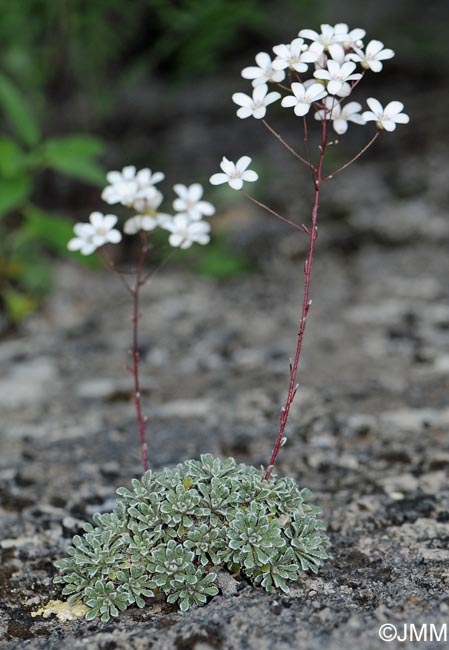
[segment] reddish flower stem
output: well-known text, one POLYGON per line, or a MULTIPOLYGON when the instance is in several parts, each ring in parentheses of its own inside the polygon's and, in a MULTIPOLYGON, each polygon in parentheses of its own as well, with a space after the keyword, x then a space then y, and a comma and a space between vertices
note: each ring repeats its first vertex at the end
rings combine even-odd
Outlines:
POLYGON ((265 480, 269 480, 271 476, 279 451, 283 444, 284 434, 291 406, 295 396, 297 387, 296 382, 307 316, 310 308, 311 302, 309 298, 311 272, 313 259, 314 247, 317 236, 317 222, 320 190, 322 181, 322 170, 324 157, 327 141, 327 128, 326 119, 321 120, 321 139, 320 154, 314 177, 314 182, 315 190, 311 224, 309 231, 309 247, 307 259, 304 266, 305 282, 301 316, 299 327, 297 344, 295 356, 290 371, 290 381, 286 401, 281 410, 279 430, 268 467, 265 476, 265 480))
POLYGON ((134 403, 137 416, 140 439, 141 454, 144 471, 148 471, 148 455, 146 439, 146 428, 145 424, 146 420, 142 413, 141 400, 140 377, 140 357, 138 341, 139 329, 139 306, 140 290, 144 283, 143 276, 145 257, 148 250, 146 235, 141 232, 140 247, 138 265, 136 269, 134 286, 131 290, 133 298, 133 307, 132 328, 133 332, 132 353, 133 364, 131 370, 134 380, 134 403))
POLYGON ((326 181, 331 179, 338 173, 339 173, 348 167, 361 157, 377 139, 379 135, 380 131, 376 131, 375 135, 371 139, 359 152, 359 153, 346 163, 331 173, 322 178, 322 181, 326 181))
POLYGON ((292 227, 296 229, 304 232, 308 234, 308 228, 303 224, 299 225, 293 222, 272 209, 268 206, 259 201, 250 195, 244 190, 239 190, 244 196, 257 205, 270 213, 286 223, 292 227))

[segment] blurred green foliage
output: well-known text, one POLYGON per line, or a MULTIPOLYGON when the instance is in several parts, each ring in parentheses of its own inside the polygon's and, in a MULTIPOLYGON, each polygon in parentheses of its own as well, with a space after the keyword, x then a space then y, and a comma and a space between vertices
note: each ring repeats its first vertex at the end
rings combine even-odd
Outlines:
POLYGON ((10 135, 0 136, 0 298, 11 322, 17 323, 34 310, 51 285, 51 278, 48 253, 66 251, 67 242, 72 232, 72 225, 69 219, 49 213, 33 204, 36 181, 41 173, 47 169, 96 185, 104 184, 105 174, 96 161, 103 148, 100 141, 88 135, 72 135, 42 139, 41 127, 30 107, 16 87, 5 75, 0 74, 0 113, 9 127, 10 135))

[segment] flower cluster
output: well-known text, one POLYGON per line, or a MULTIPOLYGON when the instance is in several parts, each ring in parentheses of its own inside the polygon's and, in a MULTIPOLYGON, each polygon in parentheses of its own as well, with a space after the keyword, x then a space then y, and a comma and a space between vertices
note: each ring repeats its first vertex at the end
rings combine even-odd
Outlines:
MULTIPOLYGON (((249 94, 238 92, 233 94, 232 101, 238 105, 237 116, 242 119, 250 117, 264 121, 269 106, 281 100, 281 107, 292 108, 297 117, 306 117, 311 111, 317 121, 331 121, 335 133, 340 135, 346 132, 350 122, 361 125, 374 121, 379 130, 394 131, 397 124, 407 124, 410 118, 403 111, 404 105, 398 101, 389 102, 384 108, 376 98, 368 98, 367 103, 370 110, 363 111, 362 105, 354 101, 346 102, 367 71, 377 73, 382 70, 384 61, 394 57, 394 51, 385 47, 381 41, 371 39, 365 46, 364 41, 366 34, 365 30, 358 28, 350 30, 347 24, 339 23, 335 25, 321 24, 320 32, 303 28, 291 43, 273 46, 273 56, 266 52, 259 52, 255 58, 256 65, 244 68, 241 73, 242 77, 252 81, 253 91, 249 94), (270 89, 268 85, 275 86, 276 90, 270 89)), ((212 175, 210 182, 214 184, 228 182, 233 189, 241 190, 244 180, 254 181, 254 176, 245 178, 243 173, 256 174, 239 169, 243 161, 252 161, 245 155, 236 165, 224 157, 221 166, 223 173, 212 175)))
POLYGON ((85 533, 74 537, 66 558, 55 563, 61 572, 54 581, 64 584, 63 594, 69 596, 69 604, 81 600, 89 607, 86 619, 98 617, 105 622, 129 606, 144 607, 146 600, 161 595, 184 611, 193 605, 200 605, 219 592, 217 570, 227 569, 235 575, 239 573, 268 591, 278 588, 288 593, 288 582, 296 580, 301 571, 308 570, 315 572, 327 556, 325 548, 327 543, 318 507, 305 503, 310 497, 310 491, 299 488, 294 480, 287 478, 264 480, 256 468, 237 463, 231 458, 224 460, 205 454, 198 460, 189 460, 173 468, 157 472, 147 471, 140 480, 132 480, 132 489, 120 488, 114 513, 94 515, 94 525, 85 523, 85 533))
MULTIPOLYGON (((170 232, 168 240, 171 246, 187 249, 195 242, 204 245, 210 242, 210 224, 202 218, 212 216, 215 212, 214 206, 203 199, 203 188, 198 182, 188 186, 177 184, 173 188, 176 195, 173 205, 174 215, 165 213, 160 210, 164 197, 156 185, 165 178, 162 172, 153 172, 149 169, 136 170, 135 166, 127 166, 120 171, 112 171, 107 174, 108 186, 102 191, 102 198, 109 204, 122 204, 136 213, 125 221, 123 228, 124 234, 133 235, 141 231, 149 232, 158 227, 170 232)), ((75 237, 68 242, 69 250, 78 251, 87 256, 106 243, 116 244, 122 240, 122 233, 114 227, 118 224, 118 216, 111 214, 104 215, 99 212, 93 212, 89 218, 89 223, 77 223, 74 227, 75 237)))

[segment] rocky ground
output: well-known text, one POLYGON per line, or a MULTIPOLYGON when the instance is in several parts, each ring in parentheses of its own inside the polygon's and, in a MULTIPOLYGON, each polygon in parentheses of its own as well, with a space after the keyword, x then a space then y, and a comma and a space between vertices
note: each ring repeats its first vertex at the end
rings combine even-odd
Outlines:
MULTIPOLYGON (((289 423, 288 442, 279 459, 278 473, 292 476, 313 491, 328 529, 333 556, 316 576, 304 575, 289 594, 268 594, 241 581, 237 594, 216 596, 207 606, 182 614, 155 603, 143 610, 131 609, 109 624, 32 616, 32 612, 60 595, 52 562, 62 554, 81 521, 112 507, 115 489, 141 472, 129 377, 124 370, 130 338, 128 297, 114 277, 65 264, 54 267, 58 286, 42 314, 31 319, 19 334, 0 343, 0 517, 0 646, 5 649, 114 648, 301 650, 385 647, 377 635, 380 625, 391 622, 402 636, 405 624, 449 624, 449 397, 449 275, 447 199, 446 156, 436 152, 424 166, 421 159, 410 159, 406 171, 398 169, 392 179, 367 161, 339 179, 337 197, 325 198, 312 287, 313 304, 307 327, 298 398, 289 423)), ((253 272, 226 280, 200 277, 176 267, 166 269, 146 291, 142 308, 142 370, 145 409, 149 414, 150 464, 157 469, 208 452, 259 465, 267 462, 288 380, 288 361, 294 350, 302 281, 302 262, 306 243, 300 235, 286 233, 284 227, 239 205, 233 213, 216 218, 232 225, 233 247, 256 262, 253 272)), ((444 641, 427 641, 425 648, 446 648, 444 641)), ((400 648, 416 648, 416 641, 407 641, 400 648)))

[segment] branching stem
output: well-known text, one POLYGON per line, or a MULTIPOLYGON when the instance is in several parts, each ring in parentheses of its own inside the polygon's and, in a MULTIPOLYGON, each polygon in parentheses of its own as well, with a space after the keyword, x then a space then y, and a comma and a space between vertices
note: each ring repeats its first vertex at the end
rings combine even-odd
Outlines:
POLYGON ((278 213, 268 206, 259 201, 250 195, 244 190, 242 188, 241 193, 251 201, 271 214, 275 216, 289 225, 294 228, 309 234, 308 228, 303 224, 299 225, 293 222, 287 218, 278 213))

